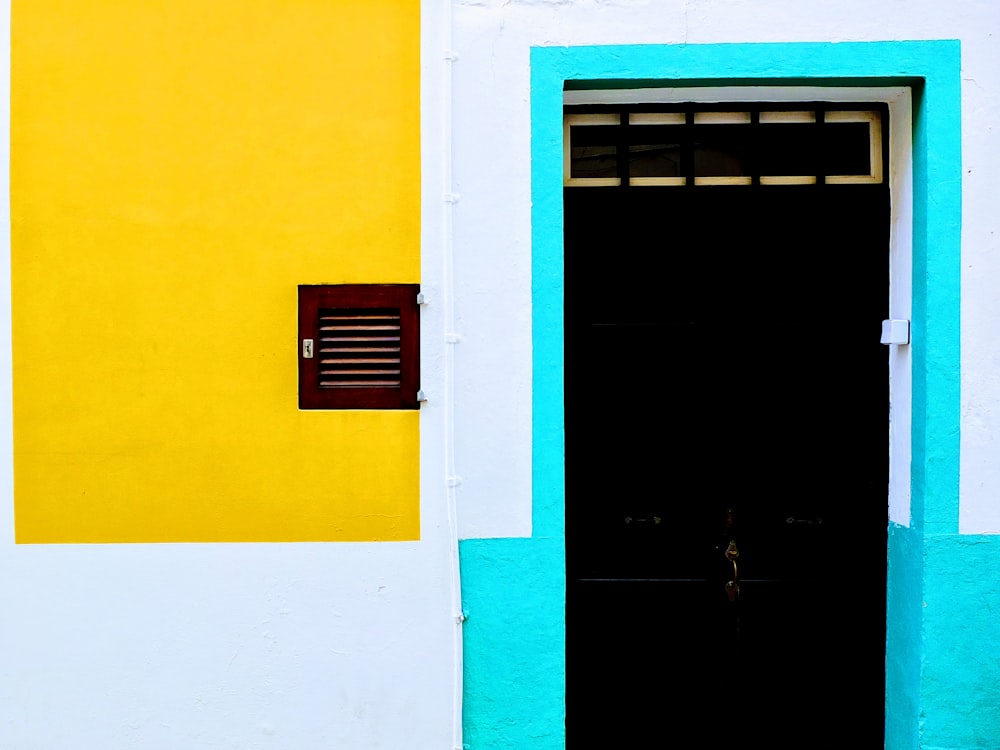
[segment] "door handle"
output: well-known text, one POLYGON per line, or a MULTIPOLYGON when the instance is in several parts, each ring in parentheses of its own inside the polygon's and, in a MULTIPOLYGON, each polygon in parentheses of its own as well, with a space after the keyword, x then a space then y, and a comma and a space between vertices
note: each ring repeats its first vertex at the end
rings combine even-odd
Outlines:
POLYGON ((733 567, 733 574, 732 579, 725 584, 725 590, 728 598, 731 603, 735 603, 739 595, 739 585, 738 570, 736 561, 739 556, 739 552, 735 540, 731 540, 728 545, 724 554, 725 558, 731 562, 733 567))
POLYGON ((658 516, 654 516, 651 518, 636 518, 631 516, 627 516, 623 519, 625 524, 640 523, 653 523, 654 525, 658 525, 662 522, 662 518, 658 516))

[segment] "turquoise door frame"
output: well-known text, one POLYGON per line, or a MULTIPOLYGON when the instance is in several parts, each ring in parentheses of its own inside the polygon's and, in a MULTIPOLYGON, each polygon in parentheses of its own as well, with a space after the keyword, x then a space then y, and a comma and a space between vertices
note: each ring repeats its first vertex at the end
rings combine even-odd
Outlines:
MULTIPOLYGON (((961 636, 944 633, 950 624, 973 615, 959 606, 928 610, 929 594, 948 585, 947 567, 969 565, 973 558, 1000 551, 994 537, 958 537, 959 434, 961 153, 960 46, 957 40, 896 42, 539 47, 531 50, 533 384, 533 535, 524 539, 465 540, 461 544, 463 600, 469 615, 464 634, 464 734, 469 748, 555 749, 564 747, 564 623, 565 615, 563 441, 563 216, 562 212, 563 94, 567 86, 596 88, 670 86, 910 86, 913 94, 912 360, 911 517, 909 526, 890 525, 888 554, 886 748, 993 746, 981 739, 1000 727, 1000 718, 967 716, 952 706, 957 694, 975 696, 977 686, 989 685, 988 698, 995 698, 1000 666, 985 662, 953 679, 948 659, 961 636)), ((965 637, 996 637, 998 626, 982 620, 980 630, 965 637)))

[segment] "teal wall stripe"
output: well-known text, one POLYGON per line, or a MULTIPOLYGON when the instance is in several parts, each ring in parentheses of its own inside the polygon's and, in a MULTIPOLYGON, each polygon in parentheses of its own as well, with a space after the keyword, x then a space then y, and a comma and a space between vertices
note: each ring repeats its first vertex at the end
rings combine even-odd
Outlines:
POLYGON ((533 64, 531 80, 532 91, 547 91, 548 95, 531 97, 532 135, 532 282, 533 402, 533 535, 563 537, 563 494, 564 472, 563 431, 563 224, 562 189, 563 156, 562 135, 562 81, 555 72, 533 64), (535 122, 542 125, 537 131, 534 126, 535 122))
POLYGON ((960 51, 957 43, 943 47, 934 58, 935 67, 926 74, 919 122, 920 160, 914 179, 926 189, 924 200, 916 205, 924 230, 920 235, 922 242, 916 255, 922 266, 922 275, 914 274, 914 298, 923 300, 922 332, 913 331, 923 360, 918 371, 924 378, 924 439, 920 444, 923 454, 913 460, 924 469, 923 522, 927 533, 954 533, 958 532, 959 470, 961 232, 961 187, 962 173, 961 134, 960 51))
POLYGON ((927 278, 928 226, 927 206, 928 202, 927 118, 925 103, 925 79, 919 79, 912 87, 913 127, 912 138, 913 198, 911 340, 912 374, 911 417, 911 496, 910 523, 912 527, 922 530, 924 526, 927 485, 926 461, 928 394, 926 342, 924 323, 927 319, 927 285, 922 280, 927 278))
MULTIPOLYGON (((533 198, 532 218, 533 390, 533 494, 532 513, 533 535, 530 539, 463 540, 460 545, 463 604, 468 614, 465 631, 463 726, 465 742, 470 748, 556 750, 564 746, 565 605, 563 401, 562 270, 562 82, 558 82, 558 96, 532 97, 532 122, 559 122, 558 128, 533 135, 532 161, 534 180, 541 175, 549 176, 550 187, 533 198)), ((545 86, 535 81, 533 69, 532 91, 545 86)))
MULTIPOLYGON (((960 234, 961 192, 960 44, 948 40, 895 42, 544 47, 531 49, 533 386, 533 536, 529 539, 466 540, 460 544, 464 603, 470 615, 465 627, 465 737, 470 748, 560 748, 564 742, 564 599, 562 385, 562 97, 564 88, 641 85, 901 85, 914 86, 914 203, 912 528, 891 527, 888 566, 887 748, 912 748, 933 734, 940 747, 980 747, 946 743, 952 709, 944 709, 944 693, 934 693, 922 683, 924 663, 950 692, 949 702, 964 699, 969 691, 1000 681, 1000 663, 979 659, 959 684, 946 678, 945 662, 956 637, 928 627, 930 621, 944 625, 967 614, 972 604, 940 605, 931 619, 926 601, 948 578, 941 566, 976 562, 984 549, 958 539, 960 234), (922 534, 925 529, 946 534, 928 551, 922 534), (942 725, 931 725, 940 712, 942 725)), ((996 600, 978 578, 961 584, 970 601, 996 600)), ((966 724, 963 738, 994 729, 993 717, 966 724)), ((995 639, 997 628, 980 617, 970 621, 995 639)))
POLYGON ((923 605, 924 650, 922 668, 922 728, 919 748, 926 750, 996 750, 1000 745, 1000 658, 996 646, 1000 641, 1000 598, 992 570, 1000 556, 1000 537, 975 535, 929 535, 925 537, 925 587, 923 605))
POLYGON ((920 677, 922 638, 923 549, 920 532, 890 523, 887 565, 887 619, 893 623, 887 630, 885 679, 886 683, 886 715, 885 744, 886 750, 911 750, 918 747, 920 698, 920 677))
POLYGON ((470 748, 489 748, 495 750, 558 750, 564 746, 564 614, 565 610, 563 539, 523 539, 466 540, 461 543, 463 606, 468 618, 464 626, 464 696, 463 715, 464 743, 470 748))

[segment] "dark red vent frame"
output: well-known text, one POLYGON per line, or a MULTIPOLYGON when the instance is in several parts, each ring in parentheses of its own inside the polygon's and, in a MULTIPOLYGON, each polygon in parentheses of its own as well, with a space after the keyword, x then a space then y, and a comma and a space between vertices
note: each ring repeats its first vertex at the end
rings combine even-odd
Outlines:
POLYGON ((342 285, 299 285, 298 290, 299 323, 298 338, 299 380, 299 408, 304 410, 335 409, 419 409, 419 284, 347 284, 342 285))

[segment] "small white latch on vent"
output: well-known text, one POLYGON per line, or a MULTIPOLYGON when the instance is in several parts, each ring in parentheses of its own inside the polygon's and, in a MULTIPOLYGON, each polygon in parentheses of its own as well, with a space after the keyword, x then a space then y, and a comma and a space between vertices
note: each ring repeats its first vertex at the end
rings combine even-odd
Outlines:
POLYGON ((314 343, 314 339, 303 339, 302 344, 302 358, 313 358, 314 354, 314 348, 313 350, 314 343))
POLYGON ((889 345, 905 345, 910 343, 910 320, 882 320, 881 343, 889 345))

